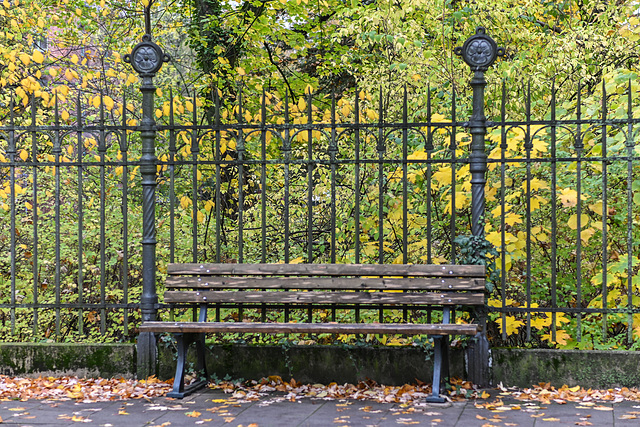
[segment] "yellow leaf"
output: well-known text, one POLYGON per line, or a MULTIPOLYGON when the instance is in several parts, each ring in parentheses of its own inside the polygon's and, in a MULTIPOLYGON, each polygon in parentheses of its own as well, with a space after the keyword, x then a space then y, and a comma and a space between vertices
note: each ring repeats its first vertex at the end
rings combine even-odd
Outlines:
POLYGON ((603 205, 602 201, 599 201, 588 205, 589 209, 596 213, 601 215, 602 213, 603 205))
MULTIPOLYGON (((567 223, 571 229, 577 229, 577 226, 578 218, 577 214, 573 214, 569 219, 567 223)), ((589 216, 585 214, 581 214, 581 229, 585 227, 589 222, 589 216)))
POLYGON ((440 188, 440 187, 451 184, 452 177, 451 174, 451 167, 447 166, 439 168, 439 170, 433 173, 433 179, 435 182, 436 187, 440 188))
POLYGON ((193 411, 185 413, 186 416, 191 417, 198 417, 202 414, 201 413, 196 411, 193 411))
POLYGON ((33 61, 39 64, 43 63, 44 59, 44 57, 42 53, 40 51, 36 50, 33 53, 32 57, 33 61))
POLYGON ((432 123, 440 123, 445 122, 445 117, 442 115, 437 113, 432 115, 431 120, 432 123))
POLYGON ((543 421, 550 422, 556 422, 561 421, 557 418, 551 417, 549 418, 543 418, 543 421))
POLYGON ((543 328, 551 325, 551 317, 537 317, 539 318, 532 319, 531 322, 531 326, 536 328, 539 329, 543 329, 543 328))
POLYGON ((304 112, 306 110, 307 106, 307 104, 303 97, 299 98, 297 105, 298 109, 300 112, 304 112))
POLYGON ((556 340, 554 341, 553 342, 551 332, 542 335, 541 338, 543 341, 547 341, 551 343, 556 343, 562 345, 566 345, 568 339, 572 339, 570 338, 572 337, 563 330, 557 330, 556 333, 556 340))
POLYGON ((522 220, 521 215, 516 214, 512 212, 509 212, 505 217, 505 223, 506 223, 512 226, 517 223, 522 223, 522 220))
MULTIPOLYGON (((561 190, 560 195, 558 196, 560 200, 564 207, 572 207, 577 205, 577 190, 566 188, 561 190)), ((584 200, 586 196, 582 195, 581 199, 584 200)))
MULTIPOLYGON (((524 325, 524 322, 518 320, 513 316, 506 316, 506 335, 510 335, 516 332, 520 327, 524 325)), ((498 319, 497 321, 501 334, 503 330, 503 323, 502 319, 498 319)))
POLYGON ((68 112, 66 111, 62 111, 61 116, 61 117, 63 121, 67 121, 68 120, 70 116, 68 112))
POLYGON ((236 71, 240 76, 242 76, 246 75, 246 73, 244 69, 240 67, 238 67, 237 66, 236 71))
POLYGON ((19 155, 22 160, 25 161, 28 159, 28 155, 27 151, 23 149, 24 150, 21 150, 19 155))
POLYGON ((191 201, 187 196, 183 196, 181 199, 180 203, 182 208, 185 209, 190 206, 191 202, 191 201))
POLYGON ((580 386, 576 385, 578 386, 576 386, 569 388, 569 391, 574 392, 576 392, 580 390, 580 386))
POLYGON ((104 104, 107 109, 111 110, 113 109, 115 104, 114 100, 110 97, 109 96, 106 96, 103 98, 103 102, 104 104))
POLYGON ((27 54, 25 53, 21 53, 19 56, 20 60, 25 64, 23 65, 29 65, 31 61, 31 57, 27 54))

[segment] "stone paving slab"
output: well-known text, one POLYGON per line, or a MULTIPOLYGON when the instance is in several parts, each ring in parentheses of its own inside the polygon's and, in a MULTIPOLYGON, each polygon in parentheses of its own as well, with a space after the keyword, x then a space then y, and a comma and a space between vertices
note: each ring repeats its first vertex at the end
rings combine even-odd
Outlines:
POLYGON ((213 427, 279 427, 283 426, 312 427, 340 426, 385 427, 411 425, 434 427, 503 427, 608 426, 625 427, 640 426, 640 402, 623 401, 618 403, 576 402, 542 404, 538 402, 524 402, 502 397, 494 390, 490 391, 491 397, 487 400, 458 402, 444 405, 431 405, 424 403, 408 405, 347 400, 307 399, 289 400, 284 393, 271 393, 256 401, 231 400, 231 395, 215 390, 205 390, 181 400, 162 398, 90 403, 80 403, 73 401, 33 400, 25 401, 0 401, 0 415, 3 425, 33 427, 51 426, 152 427, 200 426, 213 427))

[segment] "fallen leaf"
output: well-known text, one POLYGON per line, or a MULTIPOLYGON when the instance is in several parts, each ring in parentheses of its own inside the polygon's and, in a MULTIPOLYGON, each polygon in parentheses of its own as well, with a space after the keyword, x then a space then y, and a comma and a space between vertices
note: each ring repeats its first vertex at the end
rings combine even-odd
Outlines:
POLYGON ((186 416, 189 417, 197 418, 198 417, 202 414, 201 413, 196 411, 193 411, 185 413, 186 416))
POLYGON ((551 417, 549 418, 543 418, 543 421, 550 422, 556 422, 561 421, 557 418, 551 417))
POLYGON ((630 414, 623 414, 623 415, 618 418, 620 419, 637 419, 637 416, 630 414))

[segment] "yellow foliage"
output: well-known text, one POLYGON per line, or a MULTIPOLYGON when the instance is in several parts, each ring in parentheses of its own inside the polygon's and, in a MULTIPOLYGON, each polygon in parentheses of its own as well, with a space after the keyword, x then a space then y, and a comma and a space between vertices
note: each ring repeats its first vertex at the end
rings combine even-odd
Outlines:
POLYGON ((504 322, 502 318, 497 320, 498 326, 500 333, 503 333, 503 329, 505 326, 503 323, 507 323, 505 331, 508 336, 518 331, 518 329, 524 325, 524 322, 515 318, 514 316, 506 316, 504 322))
POLYGON ((557 330, 556 333, 556 340, 554 341, 552 340, 552 336, 551 332, 544 334, 541 335, 541 339, 544 341, 548 341, 548 342, 556 344, 565 345, 567 344, 567 340, 571 339, 571 336, 564 330, 557 330))

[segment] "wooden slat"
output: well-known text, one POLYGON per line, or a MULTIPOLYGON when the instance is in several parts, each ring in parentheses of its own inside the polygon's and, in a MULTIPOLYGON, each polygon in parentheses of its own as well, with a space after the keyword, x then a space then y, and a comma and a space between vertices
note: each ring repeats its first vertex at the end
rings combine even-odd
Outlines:
POLYGON ((166 291, 164 295, 165 302, 170 303, 243 303, 290 304, 403 304, 418 305, 422 304, 429 305, 484 305, 484 293, 438 293, 434 292, 416 293, 378 292, 336 292, 308 291, 304 292, 240 291, 166 291))
POLYGON ((289 275, 298 276, 412 276, 417 277, 421 276, 444 277, 485 277, 485 267, 480 265, 434 265, 412 264, 284 264, 203 264, 186 263, 188 264, 169 264, 167 269, 168 275, 251 275, 260 276, 278 275, 285 276, 289 275))
POLYGON ((395 334, 418 335, 426 334, 431 335, 474 335, 480 330, 480 326, 475 324, 391 324, 369 323, 266 323, 232 322, 145 322, 138 328, 142 332, 200 333, 213 332, 244 333, 329 333, 352 334, 395 334))
POLYGON ((166 281, 166 288, 234 289, 320 289, 343 290, 441 290, 464 291, 483 291, 485 287, 485 278, 402 278, 398 279, 392 278, 372 278, 296 277, 215 277, 183 276, 169 276, 166 281))

